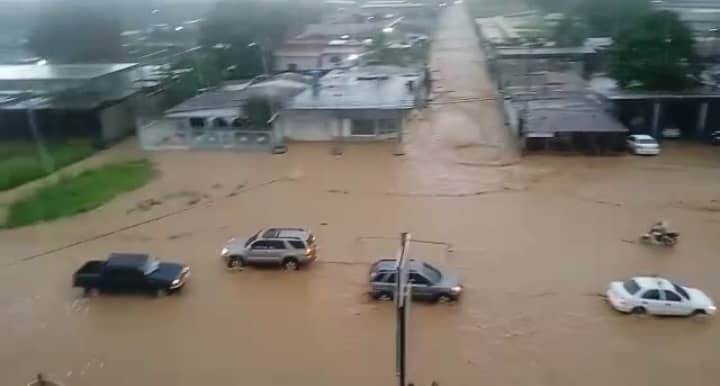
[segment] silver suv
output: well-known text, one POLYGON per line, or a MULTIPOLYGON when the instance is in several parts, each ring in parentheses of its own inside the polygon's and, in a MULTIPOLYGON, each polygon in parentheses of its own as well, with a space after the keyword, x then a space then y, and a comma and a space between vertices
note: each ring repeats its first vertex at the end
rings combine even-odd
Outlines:
MULTIPOLYGON (((447 303, 459 300, 463 289, 457 274, 442 271, 427 263, 413 259, 407 261, 407 267, 409 271, 409 280, 413 298, 419 300, 426 300, 447 303)), ((370 295, 374 298, 380 300, 392 300, 396 286, 396 259, 381 259, 372 265, 369 273, 370 295)))
POLYGON ((221 254, 229 268, 237 268, 251 264, 279 264, 287 270, 297 270, 302 265, 315 260, 317 251, 315 236, 310 232, 301 228, 268 228, 260 231, 248 239, 230 239, 222 249, 221 254))

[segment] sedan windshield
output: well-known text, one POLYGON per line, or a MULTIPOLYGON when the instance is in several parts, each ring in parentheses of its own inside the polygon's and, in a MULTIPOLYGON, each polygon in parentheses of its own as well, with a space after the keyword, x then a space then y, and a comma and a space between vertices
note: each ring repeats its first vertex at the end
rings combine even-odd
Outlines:
POLYGON ((249 239, 246 242, 244 246, 247 247, 254 241, 257 239, 260 232, 258 232, 249 239))
POLYGON ((149 257, 145 265, 144 270, 145 275, 147 275, 152 273, 158 269, 159 265, 159 261, 153 257, 149 257))
POLYGON ((635 280, 631 279, 632 280, 628 280, 623 283, 623 286, 628 293, 632 295, 636 294, 640 289, 640 287, 635 280))
POLYGON ((440 272, 438 270, 431 266, 427 264, 423 264, 424 267, 423 274, 431 283, 438 283, 440 280, 442 276, 440 272))
POLYGON ((689 295, 685 289, 685 288, 681 286, 674 283, 673 284, 674 288, 676 292, 677 292, 683 297, 688 300, 690 299, 689 295))

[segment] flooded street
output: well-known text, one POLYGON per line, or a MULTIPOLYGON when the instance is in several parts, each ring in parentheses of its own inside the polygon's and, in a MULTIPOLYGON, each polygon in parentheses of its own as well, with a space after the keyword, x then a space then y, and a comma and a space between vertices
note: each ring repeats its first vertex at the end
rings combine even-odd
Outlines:
POLYGON ((346 144, 343 156, 332 156, 329 144, 290 144, 288 154, 209 152, 150 153, 161 175, 152 183, 82 216, 0 233, 0 385, 24 385, 40 370, 67 386, 210 385, 392 385, 394 378, 394 316, 392 304, 371 302, 365 295, 368 264, 379 257, 395 256, 397 241, 384 239, 408 230, 417 239, 434 243, 412 243, 410 253, 460 272, 467 291, 455 305, 416 305, 412 308, 409 377, 417 385, 476 385, 588 386, 623 385, 717 385, 720 374, 720 322, 711 318, 671 318, 641 317, 617 314, 599 296, 609 281, 641 274, 660 274, 700 288, 720 302, 720 152, 701 144, 665 143, 660 157, 569 157, 533 156, 520 160, 513 154, 469 20, 460 7, 450 7, 441 17, 432 56, 436 93, 432 106, 411 123, 405 157, 392 156, 394 144, 346 144), (192 277, 180 294, 158 299, 147 296, 104 296, 84 298, 70 287, 72 273, 87 259, 101 259, 112 251, 145 252, 191 265, 192 277), (294 273, 268 269, 227 272, 218 255, 228 237, 248 236, 264 226, 309 226, 318 237, 319 260, 307 269, 294 273), (674 251, 639 245, 632 242, 657 219, 666 218, 682 235, 674 251))

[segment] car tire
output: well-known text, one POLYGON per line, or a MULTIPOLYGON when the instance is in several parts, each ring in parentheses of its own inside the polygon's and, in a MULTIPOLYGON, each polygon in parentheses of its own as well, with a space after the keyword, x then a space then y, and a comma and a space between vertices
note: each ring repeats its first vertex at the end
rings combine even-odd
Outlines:
POLYGON ((159 288, 155 290, 155 296, 159 298, 161 298, 167 296, 169 293, 167 289, 163 288, 159 288))
POLYGON ((84 288, 83 291, 84 296, 87 297, 93 297, 98 296, 100 291, 99 290, 98 288, 84 288))
POLYGON ((243 257, 239 256, 230 256, 228 259, 227 263, 227 267, 231 269, 239 269, 244 267, 245 265, 245 261, 243 257))
POLYGON ((677 243, 677 239, 672 237, 666 236, 664 237, 663 237, 661 241, 663 245, 669 247, 673 246, 677 243))
POLYGON ((447 304, 452 303, 453 299, 452 298, 449 294, 440 294, 435 297, 435 299, 436 303, 447 304))
POLYGON ((285 257, 287 258, 283 259, 282 266, 284 270, 289 271, 297 271, 300 267, 299 263, 297 259, 293 257, 285 257))
POLYGON ((700 309, 697 309, 693 311, 691 315, 694 316, 706 316, 707 314, 708 313, 704 310, 700 309))
POLYGON ((638 306, 639 307, 634 307, 631 311, 632 314, 638 315, 642 315, 647 313, 647 311, 644 307, 638 306))
POLYGON ((391 301, 392 299, 393 298, 391 293, 387 292, 381 292, 374 295, 374 298, 379 301, 391 301))

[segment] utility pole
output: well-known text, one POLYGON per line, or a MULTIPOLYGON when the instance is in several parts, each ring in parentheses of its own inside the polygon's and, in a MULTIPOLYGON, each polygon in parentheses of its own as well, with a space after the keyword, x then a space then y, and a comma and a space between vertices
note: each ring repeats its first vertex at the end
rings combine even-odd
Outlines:
POLYGON ((38 152, 42 165, 49 176, 55 169, 54 163, 48 152, 46 148, 41 134, 39 128, 38 130, 35 114, 31 106, 29 104, 27 109, 26 109, 28 124, 32 135, 38 150, 38 152))
POLYGON ((407 325, 411 300, 411 287, 408 281, 407 259, 406 255, 411 237, 409 233, 405 232, 401 234, 401 243, 396 266, 396 287, 395 296, 397 312, 396 345, 396 368, 398 379, 398 386, 407 386, 407 325))

